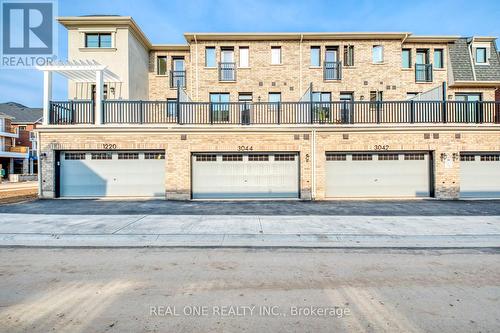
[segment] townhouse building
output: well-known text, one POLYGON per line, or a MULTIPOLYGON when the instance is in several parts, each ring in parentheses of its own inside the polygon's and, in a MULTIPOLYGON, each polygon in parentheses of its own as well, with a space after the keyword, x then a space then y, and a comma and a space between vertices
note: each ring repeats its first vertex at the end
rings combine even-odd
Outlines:
POLYGON ((11 173, 22 174, 37 174, 38 165, 37 150, 37 139, 35 131, 37 125, 41 125, 42 121, 42 108, 31 108, 21 104, 13 102, 0 103, 0 112, 1 112, 11 117, 10 125, 13 131, 16 131, 18 135, 15 141, 16 149, 22 149, 28 152, 28 155, 23 157, 23 159, 14 159, 12 164, 13 172, 11 173))
POLYGON ((0 183, 3 179, 7 180, 10 174, 21 173, 27 169, 28 164, 24 162, 27 161, 28 155, 28 147, 17 145, 17 141, 19 138, 19 132, 17 128, 12 125, 13 117, 0 111, 0 170, 2 170, 0 177, 0 183))
POLYGON ((496 98, 500 84, 500 59, 494 37, 419 36, 409 33, 184 33, 186 44, 152 44, 131 17, 113 16, 59 17, 59 21, 68 31, 68 61, 40 67, 44 74, 44 124, 38 128, 41 171, 40 197, 88 197, 121 196, 158 197, 176 200, 269 198, 315 200, 343 198, 430 198, 447 199, 500 197, 500 106, 496 98), (68 101, 51 100, 51 84, 53 72, 68 77, 68 101))

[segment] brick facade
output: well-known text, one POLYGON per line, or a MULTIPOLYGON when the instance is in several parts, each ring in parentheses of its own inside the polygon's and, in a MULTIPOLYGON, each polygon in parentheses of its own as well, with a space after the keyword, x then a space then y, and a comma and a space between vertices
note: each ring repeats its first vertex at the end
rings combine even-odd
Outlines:
POLYGON ((301 199, 307 200, 313 197, 318 200, 325 199, 325 151, 374 151, 376 145, 388 145, 390 151, 425 151, 432 152, 434 157, 434 181, 435 197, 441 199, 455 199, 459 198, 460 178, 460 163, 458 159, 460 152, 481 151, 500 151, 500 131, 491 127, 473 128, 436 127, 435 129, 423 128, 386 128, 370 128, 345 129, 335 128, 316 128, 315 133, 309 128, 284 129, 266 128, 245 130, 216 128, 208 130, 170 129, 157 129, 132 128, 125 130, 106 130, 72 129, 56 132, 46 132, 41 135, 41 151, 46 154, 42 161, 42 197, 53 197, 55 192, 54 166, 55 152, 59 150, 95 150, 103 148, 103 143, 112 143, 117 145, 117 149, 160 149, 166 151, 165 170, 166 174, 165 191, 167 199, 191 199, 191 153, 196 152, 237 152, 240 145, 251 146, 253 151, 272 152, 300 152, 300 179, 301 199), (444 159, 451 159, 451 164, 445 165, 444 159), (181 134, 187 134, 186 140, 181 140, 181 134), (345 133, 349 134, 348 140, 343 137, 345 133), (315 177, 312 176, 315 164, 315 177))

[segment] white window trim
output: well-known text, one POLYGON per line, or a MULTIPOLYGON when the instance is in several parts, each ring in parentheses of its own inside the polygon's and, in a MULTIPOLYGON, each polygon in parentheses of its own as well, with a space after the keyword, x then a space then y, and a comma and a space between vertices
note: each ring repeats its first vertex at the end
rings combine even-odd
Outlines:
POLYGON ((104 51, 112 51, 116 50, 116 35, 117 29, 115 28, 78 28, 78 30, 77 30, 80 35, 80 45, 79 49, 81 50, 104 51), (87 33, 111 33, 111 46, 110 48, 90 47, 86 47, 85 44, 85 38, 87 33))
POLYGON ((487 45, 474 44, 472 48, 473 52, 473 56, 474 64, 479 66, 490 65, 489 60, 491 56, 491 52, 490 47, 491 46, 487 45), (485 62, 479 63, 481 62, 477 62, 477 51, 475 51, 479 48, 484 48, 485 50, 485 62))
POLYGON ((282 47, 280 46, 272 46, 271 49, 271 65, 282 65, 283 63, 282 47), (279 63, 274 63, 273 60, 273 50, 275 49, 279 49, 279 63))

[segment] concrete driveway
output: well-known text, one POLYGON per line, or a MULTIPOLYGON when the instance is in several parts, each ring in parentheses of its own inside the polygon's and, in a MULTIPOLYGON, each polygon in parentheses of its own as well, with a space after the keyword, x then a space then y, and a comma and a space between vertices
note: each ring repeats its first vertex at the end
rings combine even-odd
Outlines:
POLYGON ((297 201, 271 202, 179 202, 155 201, 68 200, 39 200, 34 202, 0 206, 0 246, 204 246, 225 247, 234 246, 267 247, 403 247, 431 248, 498 247, 500 243, 500 205, 498 201, 390 201, 301 202, 297 201))

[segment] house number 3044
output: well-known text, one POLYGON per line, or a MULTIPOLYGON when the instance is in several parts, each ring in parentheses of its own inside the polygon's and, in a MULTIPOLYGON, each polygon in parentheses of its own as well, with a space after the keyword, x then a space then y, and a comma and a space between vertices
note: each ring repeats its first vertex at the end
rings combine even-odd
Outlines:
POLYGON ((253 151, 253 146, 238 146, 238 151, 253 151))

